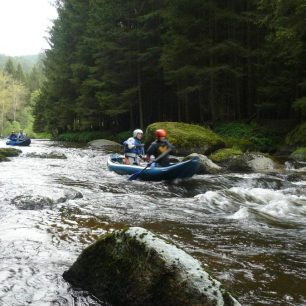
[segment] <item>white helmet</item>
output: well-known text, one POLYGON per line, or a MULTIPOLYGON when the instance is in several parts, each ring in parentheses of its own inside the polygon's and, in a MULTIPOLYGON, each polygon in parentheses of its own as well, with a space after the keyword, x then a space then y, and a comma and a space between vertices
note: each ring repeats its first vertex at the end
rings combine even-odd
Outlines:
POLYGON ((138 135, 137 134, 141 133, 139 134, 143 134, 143 131, 140 129, 135 129, 133 132, 133 136, 134 138, 138 135))

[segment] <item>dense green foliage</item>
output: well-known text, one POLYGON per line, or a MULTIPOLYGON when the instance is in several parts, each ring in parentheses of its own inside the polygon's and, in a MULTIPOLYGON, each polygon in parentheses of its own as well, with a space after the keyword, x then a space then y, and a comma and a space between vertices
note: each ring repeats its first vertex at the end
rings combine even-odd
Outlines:
POLYGON ((291 152, 293 153, 289 156, 293 159, 297 161, 301 161, 305 162, 306 160, 306 148, 304 147, 299 147, 301 148, 297 148, 294 152, 291 152))
POLYGON ((35 105, 41 84, 43 79, 42 62, 37 63, 36 65, 32 65, 32 69, 27 72, 24 71, 20 63, 17 63, 14 58, 7 57, 2 72, 0 69, 0 135, 5 137, 14 129, 16 133, 21 129, 25 130, 28 136, 32 137, 36 135, 33 131, 33 125, 34 119, 32 115, 34 105, 35 105))
POLYGON ((286 142, 288 145, 295 146, 306 146, 306 121, 298 126, 292 131, 288 134, 286 138, 286 142))
MULTIPOLYGON (((39 131, 48 130, 54 134, 73 131, 98 130, 125 130, 145 126, 153 122, 164 121, 180 121, 214 125, 224 121, 260 119, 299 119, 305 112, 306 78, 306 44, 306 12, 304 0, 233 0, 229 1, 211 0, 144 1, 138 0, 91 0, 87 1, 67 0, 57 0, 58 16, 51 31, 50 48, 44 61, 46 78, 36 104, 35 115, 35 128, 39 131)), ((262 136, 252 142, 270 145, 262 136)))
POLYGON ((11 60, 16 67, 19 65, 20 65, 22 69, 26 74, 31 72, 32 68, 39 62, 42 56, 38 54, 34 55, 18 56, 12 57, 0 54, 0 70, 3 70, 9 59, 10 60, 11 60))
POLYGON ((227 147, 238 147, 244 151, 256 150, 259 151, 267 151, 267 152, 275 150, 276 145, 282 142, 282 138, 280 134, 276 131, 259 125, 254 123, 248 124, 240 122, 231 122, 218 125, 214 130, 215 132, 223 137, 226 143, 227 147))

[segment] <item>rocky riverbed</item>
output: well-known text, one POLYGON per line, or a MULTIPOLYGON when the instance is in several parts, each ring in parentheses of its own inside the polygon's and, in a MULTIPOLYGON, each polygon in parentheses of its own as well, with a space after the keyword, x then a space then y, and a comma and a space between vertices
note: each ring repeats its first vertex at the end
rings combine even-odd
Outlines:
MULTIPOLYGON (((87 146, 82 147, 56 142, 34 140, 31 147, 21 148, 22 154, 8 162, 0 162, 0 254, 0 305, 106 305, 105 301, 100 301, 86 292, 73 287, 61 277, 75 261, 83 249, 95 241, 99 235, 115 229, 121 229, 127 226, 139 226, 151 231, 175 244, 201 262, 217 280, 224 284, 243 305, 306 305, 306 265, 305 261, 306 239, 306 171, 302 164, 296 164, 288 161, 283 169, 265 173, 230 173, 198 175, 188 181, 162 182, 128 182, 126 177, 109 172, 106 167, 107 151, 87 146), (50 153, 54 156, 67 158, 46 158, 50 153)), ((4 148, 5 144, 1 142, 0 146, 4 148)))

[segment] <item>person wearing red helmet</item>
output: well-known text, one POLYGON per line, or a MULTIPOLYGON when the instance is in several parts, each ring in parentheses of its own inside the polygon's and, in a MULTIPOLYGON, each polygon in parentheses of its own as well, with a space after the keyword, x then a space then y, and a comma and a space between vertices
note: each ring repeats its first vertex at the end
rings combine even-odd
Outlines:
MULTIPOLYGON (((156 139, 150 146, 147 151, 147 159, 149 160, 151 155, 152 155, 156 158, 166 151, 171 150, 173 150, 173 145, 169 143, 170 142, 166 139, 167 133, 164 129, 159 129, 155 131, 155 135, 156 139)), ((170 151, 164 157, 158 161, 157 166, 164 167, 170 166, 169 165, 169 155, 170 151)))

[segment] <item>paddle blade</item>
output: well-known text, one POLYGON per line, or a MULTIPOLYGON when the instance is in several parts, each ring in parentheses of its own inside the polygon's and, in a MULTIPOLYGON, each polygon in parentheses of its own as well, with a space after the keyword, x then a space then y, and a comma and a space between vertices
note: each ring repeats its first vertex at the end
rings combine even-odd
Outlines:
POLYGON ((129 181, 136 180, 138 178, 142 171, 138 171, 140 172, 137 172, 132 175, 128 178, 129 181))

